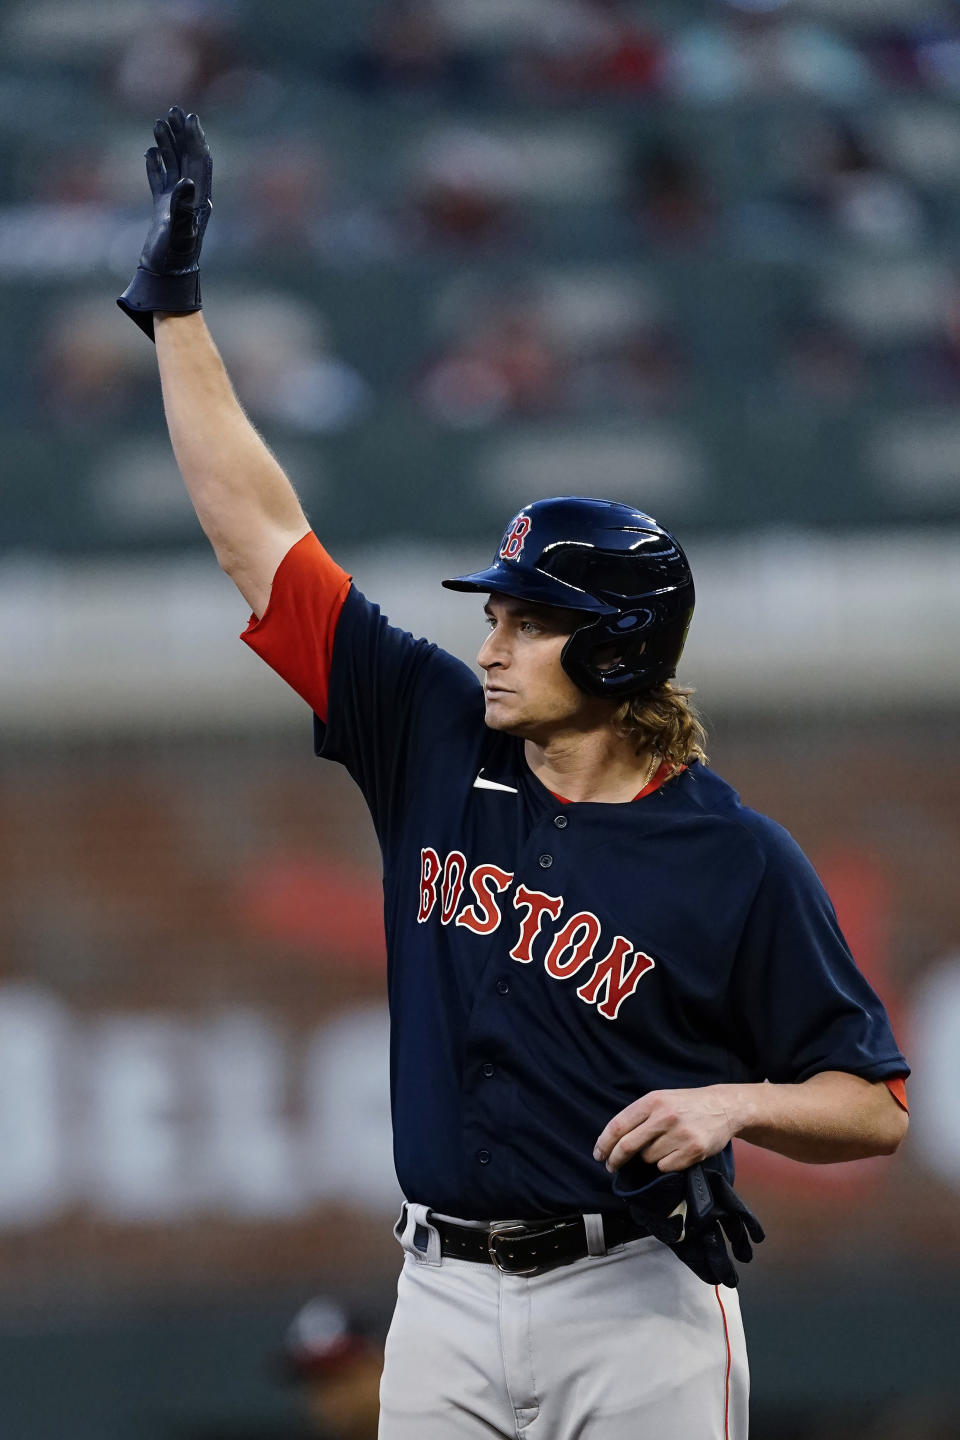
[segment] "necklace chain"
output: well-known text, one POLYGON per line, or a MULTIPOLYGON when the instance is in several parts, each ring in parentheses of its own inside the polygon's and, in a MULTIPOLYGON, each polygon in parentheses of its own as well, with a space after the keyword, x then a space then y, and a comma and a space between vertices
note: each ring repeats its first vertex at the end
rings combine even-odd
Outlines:
POLYGON ((643 781, 637 793, 640 794, 645 790, 650 783, 660 764, 661 756, 654 750, 651 761, 644 776, 643 781))

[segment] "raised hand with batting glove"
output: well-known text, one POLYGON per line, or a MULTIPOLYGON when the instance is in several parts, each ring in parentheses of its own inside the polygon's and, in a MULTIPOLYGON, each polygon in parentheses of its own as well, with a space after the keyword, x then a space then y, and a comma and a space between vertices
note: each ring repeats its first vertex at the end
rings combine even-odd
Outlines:
POLYGON ((204 232, 211 212, 212 161, 198 117, 173 105, 164 119, 157 120, 154 127, 155 145, 146 151, 146 169, 154 204, 152 223, 140 256, 137 271, 117 303, 150 338, 154 338, 153 313, 185 314, 200 310, 199 260, 204 232))

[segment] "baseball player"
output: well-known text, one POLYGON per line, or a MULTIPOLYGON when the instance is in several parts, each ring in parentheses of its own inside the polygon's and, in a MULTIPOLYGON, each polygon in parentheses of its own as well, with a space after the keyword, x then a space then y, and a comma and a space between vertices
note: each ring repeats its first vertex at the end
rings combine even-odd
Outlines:
POLYGON ((624 504, 580 498, 539 499, 511 518, 489 567, 443 583, 476 596, 488 629, 477 658, 483 681, 450 655, 393 627, 319 544, 286 477, 243 415, 200 312, 198 260, 210 203, 210 158, 198 120, 174 108, 157 126, 147 161, 155 214, 135 278, 118 303, 156 342, 167 421, 177 459, 207 537, 254 613, 243 637, 312 707, 317 754, 346 765, 370 809, 383 854, 395 1164, 406 1201, 395 1231, 405 1253, 380 1393, 383 1440, 663 1440, 741 1440, 747 1433, 747 1368, 733 1259, 748 1260, 763 1230, 732 1188, 734 1136, 807 1162, 830 1162, 895 1151, 907 1127, 903 1080, 909 1072, 880 1002, 857 969, 817 876, 791 837, 750 808, 706 765, 702 730, 673 678, 694 607, 693 578, 679 543, 649 516, 624 504))

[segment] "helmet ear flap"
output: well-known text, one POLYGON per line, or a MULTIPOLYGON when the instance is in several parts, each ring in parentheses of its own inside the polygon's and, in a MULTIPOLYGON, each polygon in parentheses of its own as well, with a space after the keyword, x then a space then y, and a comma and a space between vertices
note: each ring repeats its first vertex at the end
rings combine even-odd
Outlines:
POLYGON ((647 639, 643 632, 646 626, 636 627, 624 634, 618 624, 619 617, 606 618, 602 617, 578 628, 568 639, 561 652, 561 665, 577 686, 588 694, 600 697, 614 697, 637 691, 637 672, 647 647, 647 639))
POLYGON ((641 607, 619 616, 599 617, 581 626, 569 637, 561 652, 561 665, 572 681, 588 695, 614 699, 623 699, 650 689, 676 674, 676 662, 689 620, 688 615, 679 636, 677 623, 665 624, 655 608, 641 607))
POLYGON ((574 630, 561 649, 560 660, 563 670, 578 688, 587 694, 598 696, 604 694, 599 676, 591 663, 596 647, 600 623, 599 619, 590 621, 574 630))

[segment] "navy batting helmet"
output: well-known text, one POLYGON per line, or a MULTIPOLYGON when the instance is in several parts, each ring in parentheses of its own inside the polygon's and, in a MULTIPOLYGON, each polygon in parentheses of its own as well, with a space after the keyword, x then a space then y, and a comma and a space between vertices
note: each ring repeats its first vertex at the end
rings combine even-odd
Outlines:
POLYGON ((490 568, 442 581, 446 588, 462 591, 497 592, 539 603, 587 613, 560 652, 563 668, 577 686, 587 694, 619 699, 643 692, 675 674, 694 609, 694 585, 688 562, 678 542, 649 515, 620 503, 578 497, 542 499, 524 507, 510 521, 490 568))

